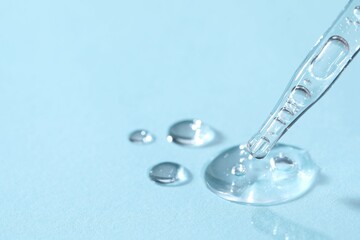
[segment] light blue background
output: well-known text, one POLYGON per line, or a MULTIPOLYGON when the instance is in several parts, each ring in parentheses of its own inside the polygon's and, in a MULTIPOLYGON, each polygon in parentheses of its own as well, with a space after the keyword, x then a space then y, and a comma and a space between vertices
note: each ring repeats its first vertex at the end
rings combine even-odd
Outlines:
POLYGON ((1 0, 0 6, 0 239, 263 239, 282 238, 286 234, 293 239, 308 236, 338 239, 358 239, 360 232, 360 165, 359 160, 360 127, 359 93, 360 58, 355 59, 324 98, 299 120, 281 141, 308 149, 314 160, 323 169, 320 181, 310 193, 291 203, 265 208, 239 205, 222 200, 206 189, 202 174, 207 163, 223 149, 246 141, 259 127, 268 115, 295 70, 319 37, 328 27, 346 3, 346 0, 332 1, 297 0, 293 1, 215 1, 165 0, 99 1, 71 0, 53 1, 1 0), (224 135, 224 141, 212 147, 190 149, 167 143, 165 139, 168 127, 176 121, 197 116, 215 127, 224 135), (183 164, 194 174, 191 184, 175 188, 161 187, 148 180, 147 171, 153 165, 163 161, 173 161, 183 164), (127 139, 129 132, 144 127, 157 135, 156 143, 146 146, 132 145, 127 139))

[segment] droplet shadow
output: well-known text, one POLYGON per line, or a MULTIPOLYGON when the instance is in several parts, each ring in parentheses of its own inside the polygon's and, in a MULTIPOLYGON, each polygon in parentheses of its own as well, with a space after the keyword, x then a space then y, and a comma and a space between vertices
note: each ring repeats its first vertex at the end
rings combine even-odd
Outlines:
POLYGON ((329 176, 324 174, 324 173, 320 171, 317 177, 316 184, 317 185, 329 185, 331 182, 331 180, 329 176))
POLYGON ((340 199, 341 203, 342 203, 349 208, 356 211, 360 211, 360 197, 346 197, 348 198, 344 198, 340 199))
POLYGON ((252 219, 251 223, 258 231, 263 233, 267 235, 272 239, 287 239, 306 240, 310 239, 317 240, 327 240, 331 239, 330 237, 313 229, 303 226, 297 223, 291 221, 283 217, 276 214, 268 209, 260 208, 256 208, 252 215, 252 219))

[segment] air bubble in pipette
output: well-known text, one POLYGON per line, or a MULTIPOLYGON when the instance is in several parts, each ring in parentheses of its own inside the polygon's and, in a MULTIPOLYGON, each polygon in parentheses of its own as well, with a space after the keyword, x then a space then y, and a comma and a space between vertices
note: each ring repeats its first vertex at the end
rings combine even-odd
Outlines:
POLYGON ((349 46, 346 40, 339 36, 332 36, 326 43, 318 55, 314 58, 310 67, 310 71, 313 76, 318 80, 325 80, 339 69, 338 65, 340 65, 346 58, 349 52, 349 46))
POLYGON ((307 102, 311 97, 311 95, 310 90, 305 87, 301 85, 296 85, 298 86, 295 86, 290 94, 290 96, 289 98, 296 104, 300 106, 305 106, 307 102))

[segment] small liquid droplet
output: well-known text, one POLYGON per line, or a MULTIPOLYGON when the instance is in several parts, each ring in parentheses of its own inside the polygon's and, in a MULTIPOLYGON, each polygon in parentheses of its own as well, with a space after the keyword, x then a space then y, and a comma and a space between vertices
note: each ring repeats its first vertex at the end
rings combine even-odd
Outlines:
POLYGON ((337 71, 341 71, 343 69, 338 66, 344 64, 344 60, 345 60, 349 53, 349 46, 346 40, 339 36, 332 36, 326 43, 319 53, 312 61, 310 69, 311 74, 318 80, 324 80, 337 71))
POLYGON ((360 6, 356 6, 354 9, 354 14, 359 20, 360 18, 360 6))
POLYGON ((176 143, 180 145, 197 146, 202 146, 211 143, 215 138, 216 134, 214 130, 209 126, 205 124, 200 120, 196 119, 191 120, 186 120, 178 122, 172 125, 169 130, 168 137, 167 136, 168 141, 176 143))
POLYGON ((235 165, 231 170, 231 173, 234 175, 238 176, 242 176, 246 174, 246 167, 244 165, 240 163, 240 164, 235 165))
POLYGON ((141 129, 133 132, 129 135, 129 140, 134 143, 139 144, 147 144, 152 143, 155 139, 155 138, 150 132, 146 130, 141 129))
POLYGON ((175 186, 176 185, 180 185, 184 184, 190 180, 191 176, 188 170, 176 163, 170 162, 163 162, 153 166, 149 172, 149 176, 151 180, 156 182, 156 183, 175 186))

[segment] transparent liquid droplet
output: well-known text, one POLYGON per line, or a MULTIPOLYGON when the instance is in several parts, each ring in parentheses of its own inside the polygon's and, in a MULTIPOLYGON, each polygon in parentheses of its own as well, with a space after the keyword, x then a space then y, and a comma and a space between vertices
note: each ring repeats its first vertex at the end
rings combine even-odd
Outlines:
POLYGON ((251 154, 243 148, 236 146, 226 150, 217 156, 207 167, 205 173, 205 180, 209 189, 222 198, 240 203, 259 205, 270 205, 282 203, 296 198, 304 194, 313 186, 318 172, 318 168, 307 153, 303 150, 289 145, 277 144, 268 154, 265 158, 261 159, 251 158, 251 154), (242 171, 242 164, 247 174, 239 175, 242 171), (242 163, 239 159, 245 159, 242 163))
POLYGON ((311 64, 310 71, 313 76, 318 80, 324 80, 339 70, 338 66, 344 61, 349 53, 349 46, 346 40, 339 36, 332 36, 327 42, 321 50, 319 54, 314 58, 311 64))
POLYGON ((163 162, 153 166, 149 172, 149 176, 151 180, 157 182, 155 183, 174 186, 182 185, 190 181, 191 177, 191 175, 189 171, 182 166, 176 163, 170 162, 163 162))
POLYGON ((194 119, 192 120, 186 120, 178 122, 172 125, 169 130, 167 138, 169 142, 173 142, 180 145, 197 146, 201 146, 206 145, 210 143, 215 139, 216 135, 215 130, 198 119, 194 119))
POLYGON ((360 21, 360 6, 356 6, 354 9, 354 14, 360 21))
POLYGON ((152 143, 155 139, 155 138, 149 131, 142 129, 138 130, 136 130, 129 135, 129 140, 134 143, 141 144, 147 144, 152 143))

